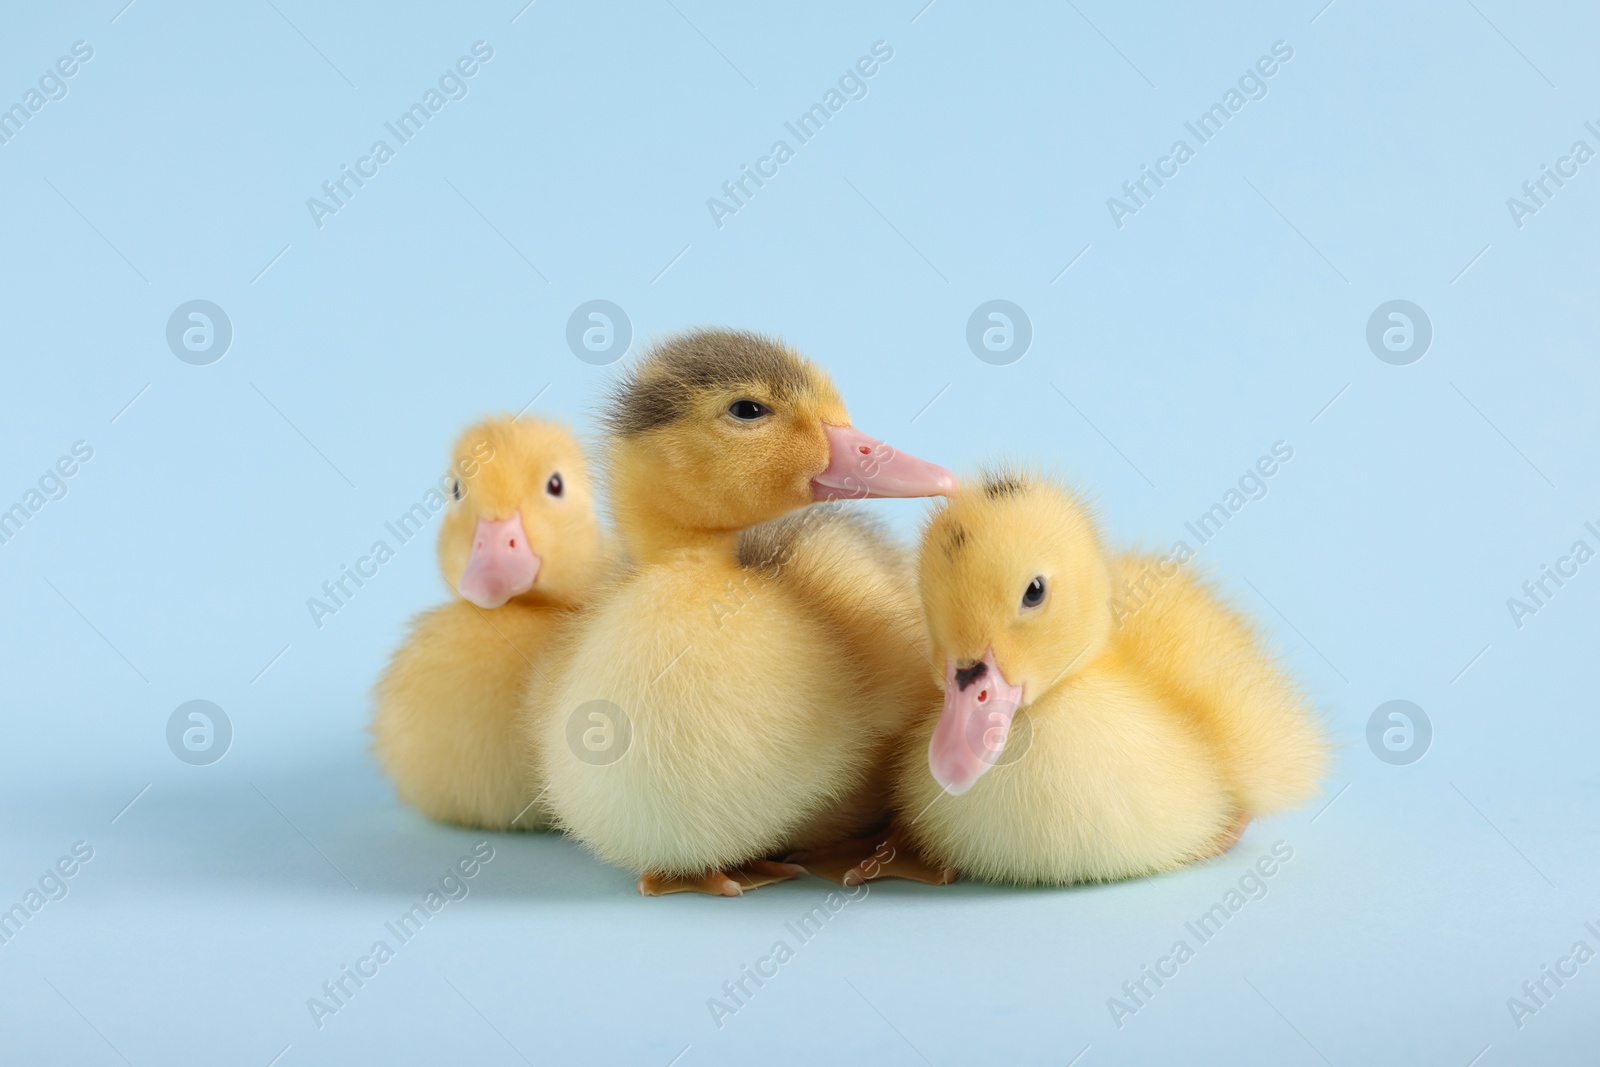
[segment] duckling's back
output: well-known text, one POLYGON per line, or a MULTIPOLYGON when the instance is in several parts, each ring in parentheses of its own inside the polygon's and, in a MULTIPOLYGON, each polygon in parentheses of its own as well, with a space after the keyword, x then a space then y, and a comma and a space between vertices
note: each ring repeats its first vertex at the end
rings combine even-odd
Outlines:
POLYGON ((1297 806, 1314 795, 1324 776, 1328 757, 1326 740, 1304 697, 1270 655, 1248 622, 1187 573, 1164 574, 1173 564, 1150 557, 1126 555, 1113 560, 1114 586, 1133 593, 1119 604, 1111 637, 1123 653, 1138 662, 1147 678, 1167 691, 1174 704, 1187 712, 1216 748, 1232 790, 1246 812, 1257 817, 1297 806))

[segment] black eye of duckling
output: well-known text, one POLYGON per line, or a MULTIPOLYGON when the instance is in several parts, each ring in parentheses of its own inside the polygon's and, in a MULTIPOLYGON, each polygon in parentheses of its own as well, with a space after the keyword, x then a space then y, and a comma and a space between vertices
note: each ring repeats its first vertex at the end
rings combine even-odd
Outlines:
POLYGON ((748 399, 740 399, 731 404, 728 411, 733 417, 742 421, 755 421, 771 413, 771 409, 761 403, 748 399))
POLYGON ((559 497, 563 494, 564 484, 561 476, 558 472, 553 474, 547 483, 546 490, 550 496, 559 497))
POLYGON ((462 499, 462 488, 459 479, 452 480, 451 490, 452 496, 454 500, 459 501, 462 499))
POLYGON ((1036 607, 1043 602, 1046 590, 1045 579, 1041 576, 1035 576, 1026 589, 1022 598, 1022 607, 1027 608, 1036 607))

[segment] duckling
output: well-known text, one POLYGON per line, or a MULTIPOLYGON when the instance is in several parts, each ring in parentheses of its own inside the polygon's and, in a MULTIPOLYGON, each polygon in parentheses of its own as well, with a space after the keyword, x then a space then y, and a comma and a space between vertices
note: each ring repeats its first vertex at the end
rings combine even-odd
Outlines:
POLYGON ((540 785, 527 777, 532 760, 518 722, 526 685, 540 686, 553 671, 558 638, 607 567, 608 548, 596 516, 583 450, 563 427, 532 419, 489 418, 465 430, 453 448, 448 506, 436 544, 441 574, 460 597, 418 616, 377 684, 371 732, 375 754, 402 800, 438 821, 495 829, 540 829, 548 826, 548 813, 539 802, 540 785))
MULTIPOLYGON (((988 881, 1055 884, 1119 879, 1168 870, 1231 848, 1248 821, 1304 802, 1319 788, 1327 758, 1327 744, 1303 697, 1263 648, 1246 621, 1173 564, 1134 555, 1108 557, 1087 510, 1060 485, 1033 474, 996 470, 935 512, 926 525, 919 553, 919 590, 944 693, 943 707, 908 733, 897 776, 899 846, 912 848, 935 872, 949 868, 988 881), (1137 605, 1113 600, 1113 589, 1140 589, 1137 605)), ((862 867, 857 879, 879 873, 862 867)))
POLYGON ((954 475, 854 430, 838 392, 822 370, 777 340, 731 330, 697 330, 657 344, 621 379, 604 410, 608 483, 615 528, 630 563, 579 623, 564 671, 547 696, 535 694, 530 716, 556 821, 604 860, 641 873, 639 891, 651 895, 688 891, 727 896, 797 875, 801 869, 770 857, 868 829, 883 818, 883 780, 873 781, 874 762, 928 697, 926 650, 918 633, 909 575, 887 543, 842 510, 808 526, 802 515, 763 530, 752 529, 819 501, 930 495, 954 491, 954 475), (598 705, 630 741, 614 759, 588 758, 566 739, 598 705))
POLYGON ((911 554, 889 534, 883 524, 842 500, 817 505, 740 533, 736 558, 749 577, 738 595, 752 595, 762 584, 779 583, 826 622, 848 649, 870 703, 884 706, 887 721, 895 724, 866 761, 867 773, 854 793, 793 834, 786 847, 797 852, 785 858, 796 863, 830 851, 830 847, 860 832, 879 828, 889 820, 891 779, 883 770, 891 765, 900 734, 939 692, 929 683, 930 654, 921 615, 911 554))

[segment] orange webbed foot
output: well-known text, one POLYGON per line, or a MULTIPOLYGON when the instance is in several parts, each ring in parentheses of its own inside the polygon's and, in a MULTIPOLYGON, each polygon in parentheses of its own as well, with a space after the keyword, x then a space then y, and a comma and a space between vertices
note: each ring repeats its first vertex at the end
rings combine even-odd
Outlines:
POLYGON ((790 863, 797 863, 813 874, 847 887, 885 877, 893 877, 934 885, 947 885, 957 880, 958 874, 954 868, 932 865, 921 856, 897 830, 891 829, 888 834, 845 841, 787 856, 790 863))
POLYGON ((637 886, 640 895, 655 896, 689 892, 717 896, 736 897, 748 890, 797 878, 805 869, 792 863, 756 859, 726 871, 710 870, 698 875, 683 876, 669 875, 658 872, 648 872, 640 877, 637 886))

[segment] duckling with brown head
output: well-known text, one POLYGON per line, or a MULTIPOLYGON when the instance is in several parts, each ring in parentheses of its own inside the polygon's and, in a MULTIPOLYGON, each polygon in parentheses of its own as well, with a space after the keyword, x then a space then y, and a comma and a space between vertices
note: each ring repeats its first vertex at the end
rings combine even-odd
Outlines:
MULTIPOLYGON (((816 582, 832 566, 872 573, 873 537, 844 522, 823 523, 824 537, 787 527, 740 550, 740 532, 822 500, 936 495, 953 491, 956 479, 945 469, 896 451, 853 428, 842 400, 823 371, 777 341, 743 332, 701 329, 654 347, 617 385, 605 414, 610 496, 628 568, 586 614, 545 713, 533 715, 550 803, 561 825, 605 860, 641 872, 641 893, 693 891, 727 895, 798 874, 799 868, 769 858, 829 836, 865 832, 862 821, 882 814, 861 800, 875 757, 927 691, 925 681, 908 701, 857 643, 842 618, 859 618, 876 608, 872 582, 816 582), (586 717, 598 714, 627 745, 615 754, 590 752, 580 742, 586 717), (775 543, 785 552, 779 566, 769 550, 775 543)), ((914 635, 899 660, 926 672, 914 635)))

